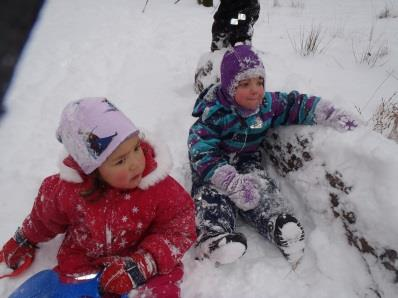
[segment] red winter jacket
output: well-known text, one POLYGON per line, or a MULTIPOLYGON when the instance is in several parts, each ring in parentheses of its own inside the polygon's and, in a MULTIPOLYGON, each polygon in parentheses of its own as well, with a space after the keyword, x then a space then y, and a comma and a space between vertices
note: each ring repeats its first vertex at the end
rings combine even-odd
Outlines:
POLYGON ((103 194, 98 198, 98 191, 96 201, 91 198, 82 198, 81 192, 88 189, 92 182, 91 176, 85 175, 71 157, 67 157, 63 162, 60 173, 46 178, 42 184, 30 215, 23 222, 22 231, 29 241, 36 243, 50 240, 58 234, 66 233, 58 253, 58 265, 55 269, 64 276, 75 276, 98 272, 99 268, 93 261, 105 256, 129 256, 138 249, 143 249, 151 254, 157 265, 158 272, 162 274, 170 272, 180 261, 184 254, 194 242, 196 238, 193 201, 188 193, 168 174, 171 164, 169 155, 158 148, 143 141, 142 145, 146 161, 146 166, 142 181, 136 189, 130 190, 121 190, 107 186, 103 194))

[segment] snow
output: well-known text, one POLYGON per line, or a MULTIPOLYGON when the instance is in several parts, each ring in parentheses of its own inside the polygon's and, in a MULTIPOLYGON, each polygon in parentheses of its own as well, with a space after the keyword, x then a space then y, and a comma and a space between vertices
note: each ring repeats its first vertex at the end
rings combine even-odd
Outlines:
POLYGON ((227 264, 238 259, 241 255, 242 256, 245 251, 245 246, 242 244, 238 242, 232 242, 232 243, 225 245, 225 243, 220 243, 220 248, 214 251, 209 257, 212 262, 222 264, 227 264))
POLYGON ((288 223, 284 225, 281 230, 281 237, 284 239, 294 239, 298 237, 301 233, 301 229, 298 227, 296 223, 288 223))
POLYGON ((246 245, 240 242, 236 241, 227 241, 226 235, 229 235, 225 233, 214 237, 202 242, 195 250, 195 259, 202 260, 208 257, 214 265, 224 264, 228 264, 234 262, 245 253, 246 249, 246 245), (217 243, 218 244, 215 246, 211 244, 217 243))
POLYGON ((6 263, 1 263, 0 266, 0 275, 6 275, 12 273, 13 270, 9 268, 4 264, 6 263))
POLYGON ((280 235, 281 239, 282 239, 288 243, 288 245, 282 247, 284 254, 288 256, 288 260, 293 266, 293 268, 296 268, 300 260, 303 256, 303 252, 305 247, 305 241, 301 240, 300 239, 302 235, 302 229, 295 223, 291 222, 282 226, 280 235))
MULTIPOLYGON (((191 187, 186 142, 188 130, 193 121, 191 112, 196 96, 193 86, 194 72, 199 59, 210 47, 212 16, 216 9, 199 6, 195 0, 175 1, 149 1, 143 14, 142 10, 146 1, 61 0, 46 2, 18 66, 15 77, 6 98, 7 113, 0 122, 0 136, 3 145, 0 150, 0 192, 3 198, 0 202, 0 242, 5 243, 29 212, 42 179, 57 171, 57 159, 62 147, 56 140, 55 134, 61 110, 69 101, 83 97, 106 96, 139 126, 162 137, 170 147, 174 165, 172 174, 188 191, 191 187)), ((329 197, 331 189, 325 179, 325 172, 341 174, 345 183, 353 188, 348 192, 335 190, 348 209, 354 211, 356 218, 355 229, 364 235, 375 246, 397 250, 398 246, 398 149, 397 144, 365 127, 343 134, 326 127, 296 127, 278 130, 282 137, 289 140, 295 134, 312 135, 310 150, 313 160, 283 178, 274 173, 282 192, 295 206, 306 233, 306 253, 294 272, 276 247, 264 239, 241 221, 238 230, 248 237, 248 251, 237 262, 217 267, 208 260, 196 261, 192 250, 184 257, 185 275, 182 285, 183 297, 379 297, 398 297, 398 287, 392 271, 388 271, 369 254, 361 254, 356 247, 349 245, 342 220, 333 215, 329 197)), ((254 30, 253 44, 260 52, 266 68, 266 88, 271 91, 298 91, 321 96, 354 113, 360 110, 362 119, 367 122, 382 100, 391 97, 398 87, 398 17, 376 18, 388 5, 392 12, 396 12, 398 4, 395 0, 278 0, 260 0, 261 14, 254 30), (320 26, 323 33, 323 52, 313 56, 299 57, 291 43, 312 26, 320 26), (357 63, 354 54, 359 55, 367 49, 371 32, 375 48, 388 44, 388 53, 373 66, 357 63)), ((41 245, 31 268, 18 279, 0 279, 0 297, 6 297, 31 274, 55 266, 55 258, 62 236, 41 245)))

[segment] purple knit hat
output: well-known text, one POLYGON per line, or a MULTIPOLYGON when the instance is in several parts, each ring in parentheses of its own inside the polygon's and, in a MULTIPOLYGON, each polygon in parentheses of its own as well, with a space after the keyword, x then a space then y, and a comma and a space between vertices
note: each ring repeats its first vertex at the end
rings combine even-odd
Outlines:
POLYGON ((67 151, 79 165, 85 174, 90 174, 104 162, 109 155, 128 137, 139 132, 137 128, 127 117, 105 98, 83 98, 68 104, 64 109, 62 113, 60 123, 56 133, 58 139, 65 147, 67 151))
POLYGON ((253 50, 251 46, 245 45, 238 45, 233 48, 225 53, 222 61, 220 70, 221 74, 221 87, 224 93, 234 99, 235 89, 238 85, 239 81, 250 78, 259 76, 265 79, 265 69, 261 60, 257 54, 253 50))

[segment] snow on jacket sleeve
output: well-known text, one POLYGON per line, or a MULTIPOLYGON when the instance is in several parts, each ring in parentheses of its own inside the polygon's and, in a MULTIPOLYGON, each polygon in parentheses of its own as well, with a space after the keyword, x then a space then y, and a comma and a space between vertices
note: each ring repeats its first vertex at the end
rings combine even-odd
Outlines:
POLYGON ((153 195, 158 196, 162 199, 156 210, 156 219, 152 224, 148 234, 139 245, 139 247, 149 252, 156 262, 158 271, 161 274, 170 273, 180 262, 185 252, 189 249, 196 239, 195 215, 193 201, 189 194, 171 177, 168 177, 154 187, 158 188, 153 195))
POLYGON ((315 124, 315 118, 314 114, 315 108, 321 98, 314 96, 309 96, 305 94, 301 94, 297 91, 293 91, 288 94, 280 92, 268 92, 264 95, 267 101, 272 103, 272 113, 273 111, 272 127, 276 127, 281 125, 304 124, 311 125, 315 124))
POLYGON ((56 199, 59 186, 60 188, 60 181, 59 176, 55 175, 49 177, 44 180, 40 188, 32 209, 29 215, 27 216, 22 225, 22 231, 29 241, 36 243, 47 241, 53 238, 58 234, 65 232, 67 225, 67 220, 65 214, 60 209, 59 203, 56 199))

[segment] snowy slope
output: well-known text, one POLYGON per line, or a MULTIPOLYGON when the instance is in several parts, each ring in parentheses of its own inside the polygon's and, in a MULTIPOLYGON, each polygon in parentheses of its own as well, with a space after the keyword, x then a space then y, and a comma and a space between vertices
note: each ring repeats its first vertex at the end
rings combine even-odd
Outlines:
MULTIPOLYGON (((57 171, 57 160, 61 147, 55 139, 55 131, 62 108, 71 100, 87 96, 106 96, 130 116, 137 125, 166 138, 174 159, 173 176, 189 190, 190 182, 186 145, 187 131, 194 120, 190 115, 196 95, 192 86, 194 73, 199 56, 209 50, 213 9, 198 6, 195 0, 181 0, 176 5, 174 0, 150 0, 143 14, 142 10, 146 1, 60 0, 46 3, 20 63, 13 83, 6 99, 8 111, 0 123, 0 165, 0 242, 5 243, 29 211, 40 183, 44 177, 57 171)), ((306 230, 307 252, 302 263, 294 273, 276 248, 243 224, 238 228, 248 236, 248 253, 236 263, 215 268, 213 264, 193 260, 191 251, 184 259, 186 274, 182 285, 184 297, 398 297, 398 284, 392 282, 396 276, 382 265, 380 259, 369 253, 360 253, 358 248, 348 243, 347 230, 354 231, 354 237, 363 237, 381 256, 383 249, 398 250, 398 148, 397 144, 365 128, 342 135, 332 130, 319 127, 297 127, 278 130, 281 141, 294 143, 297 135, 310 140, 308 150, 313 158, 301 167, 282 176, 270 165, 270 171, 274 171, 282 191, 296 207, 306 230), (333 187, 326 177, 327 172, 340 178, 350 188, 333 187), (356 214, 356 222, 348 226, 342 214, 346 209, 356 214), (340 204, 332 209, 330 193, 338 196, 340 204)), ((369 120, 382 98, 390 98, 398 89, 398 18, 377 19, 377 15, 389 5, 393 13, 398 7, 397 0, 260 0, 261 14, 255 28, 253 43, 261 52, 267 72, 266 86, 267 90, 296 90, 322 96, 355 113, 360 108, 364 121, 369 120), (322 27, 325 52, 314 56, 300 57, 293 48, 290 41, 298 38, 301 30, 308 30, 313 25, 322 27), (352 52, 361 53, 366 47, 372 27, 377 46, 387 41, 389 53, 380 59, 375 67, 357 63, 352 52)), ((53 266, 61 236, 41 246, 34 264, 21 278, 0 280, 0 297, 6 297, 26 278, 43 269, 53 266)))

